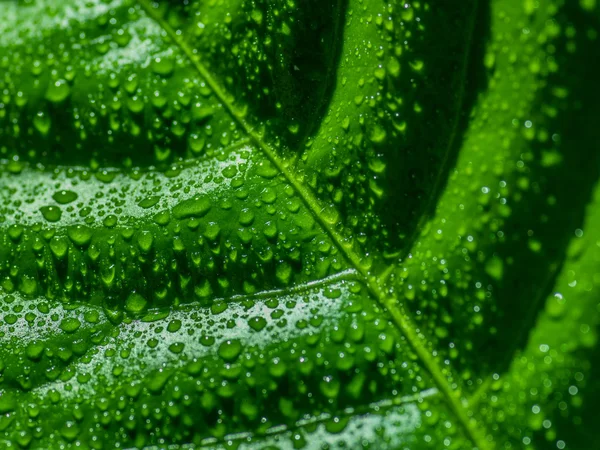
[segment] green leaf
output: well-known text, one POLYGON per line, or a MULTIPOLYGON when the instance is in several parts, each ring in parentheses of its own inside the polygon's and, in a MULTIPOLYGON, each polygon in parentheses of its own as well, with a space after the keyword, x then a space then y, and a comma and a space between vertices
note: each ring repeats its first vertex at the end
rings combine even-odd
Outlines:
POLYGON ((600 445, 596 413, 600 271, 599 132, 599 15, 595 0, 475 0, 448 5, 430 1, 294 0, 9 0, 0 3, 0 440, 6 448, 386 448, 397 449, 593 448, 600 445))

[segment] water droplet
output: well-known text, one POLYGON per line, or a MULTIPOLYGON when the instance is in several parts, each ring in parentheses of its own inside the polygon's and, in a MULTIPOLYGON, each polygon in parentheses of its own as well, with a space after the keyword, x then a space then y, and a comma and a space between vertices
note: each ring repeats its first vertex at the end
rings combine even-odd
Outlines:
POLYGON ((183 201, 177 205, 173 209, 173 217, 176 219, 182 219, 190 217, 201 217, 205 215, 211 208, 211 204, 210 200, 206 197, 196 197, 183 201))
POLYGON ((239 218, 239 223, 244 226, 248 226, 252 224, 254 220, 255 216, 252 210, 248 208, 245 208, 241 210, 239 218))
POLYGON ((164 76, 169 76, 173 72, 174 68, 174 63, 171 59, 162 57, 156 57, 152 63, 152 70, 157 74, 164 76))
POLYGON ((137 243, 139 248, 144 252, 149 252, 152 247, 154 239, 153 235, 150 231, 144 230, 137 235, 137 243))
POLYGON ((382 126, 378 124, 374 124, 371 128, 369 134, 369 138, 372 142, 376 144, 380 144, 384 142, 387 134, 385 130, 382 126))
POLYGON ((395 57, 391 57, 388 61, 387 66, 387 70, 391 76, 396 77, 400 76, 400 69, 401 69, 399 61, 395 57))
POLYGON ((137 293, 132 293, 134 294, 129 295, 125 303, 125 308, 129 313, 134 314, 138 314, 144 311, 147 305, 146 299, 137 293))
POLYGON ((242 350, 242 346, 239 340, 235 339, 236 340, 227 340, 222 343, 219 347, 218 352, 219 356, 226 361, 231 362, 237 359, 242 350))
POLYGON ((253 21, 259 25, 262 24, 263 18, 263 14, 261 10, 259 9, 253 9, 251 13, 251 17, 253 21))
POLYGON ((156 205, 159 201, 161 197, 159 196, 151 196, 145 198, 138 203, 138 205, 142 208, 147 209, 152 207, 156 205))
POLYGON ((45 219, 50 222, 55 222, 59 221, 62 215, 62 213, 61 209, 57 206, 44 206, 40 208, 40 211, 45 219))
POLYGON ((60 325, 60 329, 66 332, 67 333, 73 333, 78 330, 81 325, 81 323, 79 319, 75 318, 66 318, 61 321, 60 325))
POLYGON ((38 130, 39 133, 45 136, 49 133, 51 122, 49 115, 44 113, 40 111, 36 115, 33 120, 34 127, 38 130))
POLYGON ((49 244, 51 250, 57 259, 62 259, 66 255, 68 248, 68 243, 65 238, 59 237, 53 237, 49 244))
POLYGON ((47 89, 45 97, 49 101, 53 103, 60 103, 64 101, 70 94, 71 90, 69 84, 64 80, 57 80, 50 83, 47 89))
POLYGON ((88 244, 92 237, 92 230, 86 226, 82 225, 77 225, 73 226, 67 228, 67 233, 72 242, 78 245, 82 246, 88 244))
POLYGON ((74 201, 78 198, 78 196, 75 192, 68 190, 63 190, 55 192, 52 196, 52 198, 58 203, 62 204, 66 204, 70 203, 74 201))
POLYGON ((267 322, 263 317, 254 317, 248 320, 248 324, 253 330, 258 331, 262 330, 266 326, 267 322))

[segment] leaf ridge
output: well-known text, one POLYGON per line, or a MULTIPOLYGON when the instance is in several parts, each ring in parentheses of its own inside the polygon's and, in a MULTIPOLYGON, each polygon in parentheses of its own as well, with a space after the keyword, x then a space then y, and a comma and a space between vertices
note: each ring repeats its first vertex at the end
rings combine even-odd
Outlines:
POLYGON ((432 398, 439 395, 439 391, 434 388, 429 388, 420 392, 410 395, 383 400, 369 404, 363 407, 358 411, 354 408, 348 408, 336 414, 325 413, 306 419, 297 420, 295 424, 289 427, 281 426, 272 427, 264 432, 255 434, 250 432, 242 433, 237 433, 233 435, 227 435, 220 439, 211 439, 202 444, 197 448, 202 448, 207 447, 212 448, 212 446, 222 444, 231 441, 240 441, 251 437, 266 438, 280 435, 289 432, 293 432, 307 425, 313 425, 322 423, 335 417, 340 418, 351 417, 357 413, 361 414, 378 413, 386 411, 392 408, 410 403, 414 403, 425 398, 432 398))
MULTIPOLYGON (((255 144, 291 185, 338 248, 350 263, 364 279, 365 284, 378 303, 388 310, 394 322, 409 343, 443 395, 448 405, 475 446, 480 450, 492 449, 493 445, 485 439, 485 433, 477 427, 461 399, 461 392, 454 381, 451 385, 437 361, 426 348, 427 340, 415 325, 405 310, 397 304, 397 299, 387 294, 377 282, 377 276, 373 276, 353 247, 352 242, 344 238, 334 227, 332 223, 323 217, 324 208, 320 205, 314 193, 303 185, 289 168, 289 163, 280 159, 270 145, 265 142, 260 134, 244 118, 244 114, 237 110, 231 100, 231 96, 226 90, 221 88, 207 68, 202 64, 198 56, 179 36, 175 31, 158 13, 149 0, 136 0, 143 10, 160 25, 168 36, 183 52, 217 97, 255 144)), ((478 0, 475 0, 474 12, 471 19, 470 36, 472 37, 478 0)), ((469 51, 466 51, 462 72, 466 71, 469 51)), ((461 91, 461 103, 465 93, 464 82, 461 91)), ((447 162, 448 154, 443 162, 447 162)))

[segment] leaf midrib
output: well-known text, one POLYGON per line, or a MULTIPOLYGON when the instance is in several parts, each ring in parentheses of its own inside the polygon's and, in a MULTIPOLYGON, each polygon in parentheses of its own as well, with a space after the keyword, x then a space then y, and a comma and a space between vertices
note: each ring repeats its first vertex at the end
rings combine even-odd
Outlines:
MULTIPOLYGON (((395 325, 405 337, 432 378, 437 387, 444 397, 448 405, 475 446, 480 450, 492 449, 493 445, 484 438, 486 434, 470 416, 461 399, 461 391, 454 382, 454 388, 449 382, 442 368, 426 347, 428 341, 420 330, 415 325, 405 310, 399 305, 395 297, 387 295, 378 283, 378 277, 371 274, 361 262, 361 257, 348 242, 322 215, 323 208, 314 194, 299 181, 286 163, 279 158, 275 152, 236 109, 230 100, 232 97, 226 90, 222 89, 211 74, 201 62, 198 56, 163 19, 152 6, 149 0, 136 0, 145 12, 158 23, 175 45, 179 47, 224 106, 261 151, 286 179, 301 198, 315 218, 331 238, 337 247, 364 280, 365 284, 378 303, 388 310, 395 325)), ((475 0, 472 14, 469 25, 468 43, 461 69, 461 89, 459 93, 458 110, 462 109, 465 93, 465 76, 468 65, 478 5, 478 0, 475 0)), ((451 141, 447 148, 442 167, 447 163, 449 150, 452 146, 460 118, 458 113, 451 134, 451 141)), ((433 190, 439 189, 439 175, 433 190)))

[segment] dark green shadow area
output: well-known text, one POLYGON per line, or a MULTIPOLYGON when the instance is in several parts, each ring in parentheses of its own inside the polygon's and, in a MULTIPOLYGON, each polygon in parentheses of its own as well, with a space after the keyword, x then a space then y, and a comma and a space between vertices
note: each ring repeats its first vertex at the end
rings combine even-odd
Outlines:
POLYGON ((600 139, 600 91, 596 86, 600 73, 600 48, 597 41, 588 38, 586 31, 599 28, 598 18, 583 14, 578 4, 568 2, 559 13, 560 23, 572 24, 578 31, 577 38, 568 41, 563 38, 557 44, 556 56, 559 67, 566 68, 549 77, 547 85, 534 112, 533 123, 551 105, 556 105, 560 112, 547 127, 551 135, 556 135, 559 143, 532 141, 531 151, 523 157, 528 160, 530 188, 520 201, 513 204, 511 217, 503 229, 507 241, 498 244, 495 256, 506 262, 501 282, 497 282, 484 273, 480 274, 483 283, 492 283, 496 312, 485 316, 484 332, 474 342, 480 373, 501 373, 507 370, 516 353, 525 346, 546 298, 553 292, 556 278, 561 271, 569 244, 574 237, 576 229, 582 227, 585 212, 600 174, 600 153, 597 146, 600 139), (566 89, 569 93, 566 98, 556 98, 556 88, 566 89), (557 157, 559 163, 549 163, 549 159, 557 157), (553 148, 558 149, 558 156, 551 152, 553 148), (535 252, 529 245, 535 241, 535 252), (577 51, 568 51, 574 44, 577 51))
POLYGON ((424 19, 431 31, 415 44, 414 55, 427 55, 428 59, 422 75, 417 82, 419 89, 411 87, 411 80, 396 89, 407 96, 406 103, 410 105, 416 102, 423 106, 424 112, 406 111, 409 116, 403 120, 410 124, 404 137, 396 144, 398 148, 388 151, 390 167, 397 167, 399 172, 393 171, 387 180, 389 196, 380 205, 380 212, 390 228, 387 245, 388 249, 403 248, 405 252, 409 251, 427 218, 433 214, 446 185, 449 173, 453 168, 470 124, 470 115, 478 97, 487 88, 489 73, 483 65, 485 50, 490 37, 490 1, 481 0, 477 6, 471 38, 467 46, 462 46, 452 37, 461 34, 456 32, 469 26, 464 20, 462 11, 450 9, 432 8, 431 16, 424 19), (468 56, 464 79, 460 76, 462 69, 460 63, 464 56, 468 56))

